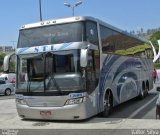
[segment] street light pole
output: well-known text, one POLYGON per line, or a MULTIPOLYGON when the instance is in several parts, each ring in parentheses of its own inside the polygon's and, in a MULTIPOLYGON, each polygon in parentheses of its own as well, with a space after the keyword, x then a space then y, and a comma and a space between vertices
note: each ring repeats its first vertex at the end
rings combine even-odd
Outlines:
POLYGON ((72 8, 72 16, 74 16, 74 8, 82 4, 82 1, 80 1, 78 2, 73 5, 72 5, 68 3, 64 3, 65 6, 72 8))
POLYGON ((16 47, 15 44, 16 43, 18 42, 16 41, 10 41, 12 42, 12 46, 15 48, 16 47))
POLYGON ((72 16, 74 16, 74 6, 72 6, 72 16))
POLYGON ((39 0, 39 9, 40 17, 40 21, 42 21, 42 15, 41 4, 41 0, 39 0))

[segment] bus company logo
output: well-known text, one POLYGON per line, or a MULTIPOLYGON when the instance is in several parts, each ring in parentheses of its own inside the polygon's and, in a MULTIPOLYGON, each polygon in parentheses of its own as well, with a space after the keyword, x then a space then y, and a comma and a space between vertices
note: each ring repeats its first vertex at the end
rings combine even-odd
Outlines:
POLYGON ((34 53, 43 52, 52 51, 56 51, 55 47, 53 46, 55 45, 46 45, 44 46, 40 46, 34 47, 34 53))
POLYGON ((74 98, 83 97, 85 95, 82 93, 71 93, 70 96, 70 98, 74 98))
POLYGON ((2 135, 18 135, 18 132, 20 131, 13 129, 2 129, 2 135))

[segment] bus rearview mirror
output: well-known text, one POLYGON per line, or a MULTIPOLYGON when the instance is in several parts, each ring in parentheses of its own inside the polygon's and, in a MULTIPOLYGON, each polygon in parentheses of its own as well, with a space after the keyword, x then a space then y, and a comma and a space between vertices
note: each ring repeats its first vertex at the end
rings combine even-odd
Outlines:
POLYGON ((14 51, 13 53, 11 53, 5 56, 3 62, 3 71, 5 72, 9 72, 9 68, 10 60, 13 55, 15 55, 14 51))
POLYGON ((88 63, 88 49, 81 49, 80 60, 80 66, 82 67, 86 67, 88 63))

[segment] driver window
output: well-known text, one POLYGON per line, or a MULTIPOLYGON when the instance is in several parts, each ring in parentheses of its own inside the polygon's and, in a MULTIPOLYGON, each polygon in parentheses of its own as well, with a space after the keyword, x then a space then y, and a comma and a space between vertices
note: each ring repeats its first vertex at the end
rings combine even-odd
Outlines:
POLYGON ((86 76, 87 80, 87 86, 88 88, 86 89, 90 90, 88 92, 90 93, 95 89, 96 85, 96 76, 94 67, 93 52, 91 49, 88 54, 88 61, 87 72, 86 76))
POLYGON ((86 24, 86 40, 91 43, 95 45, 98 45, 98 36, 97 27, 96 23, 91 21, 87 21, 86 24))

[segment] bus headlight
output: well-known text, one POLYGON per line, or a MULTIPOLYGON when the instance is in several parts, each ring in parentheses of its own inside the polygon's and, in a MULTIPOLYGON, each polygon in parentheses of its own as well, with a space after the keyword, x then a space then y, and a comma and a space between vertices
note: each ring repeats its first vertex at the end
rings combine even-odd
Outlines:
POLYGON ((16 99, 16 103, 23 105, 27 105, 26 101, 23 99, 16 99))
POLYGON ((85 102, 86 102, 86 97, 79 97, 81 98, 68 99, 65 104, 66 105, 79 104, 85 102))

